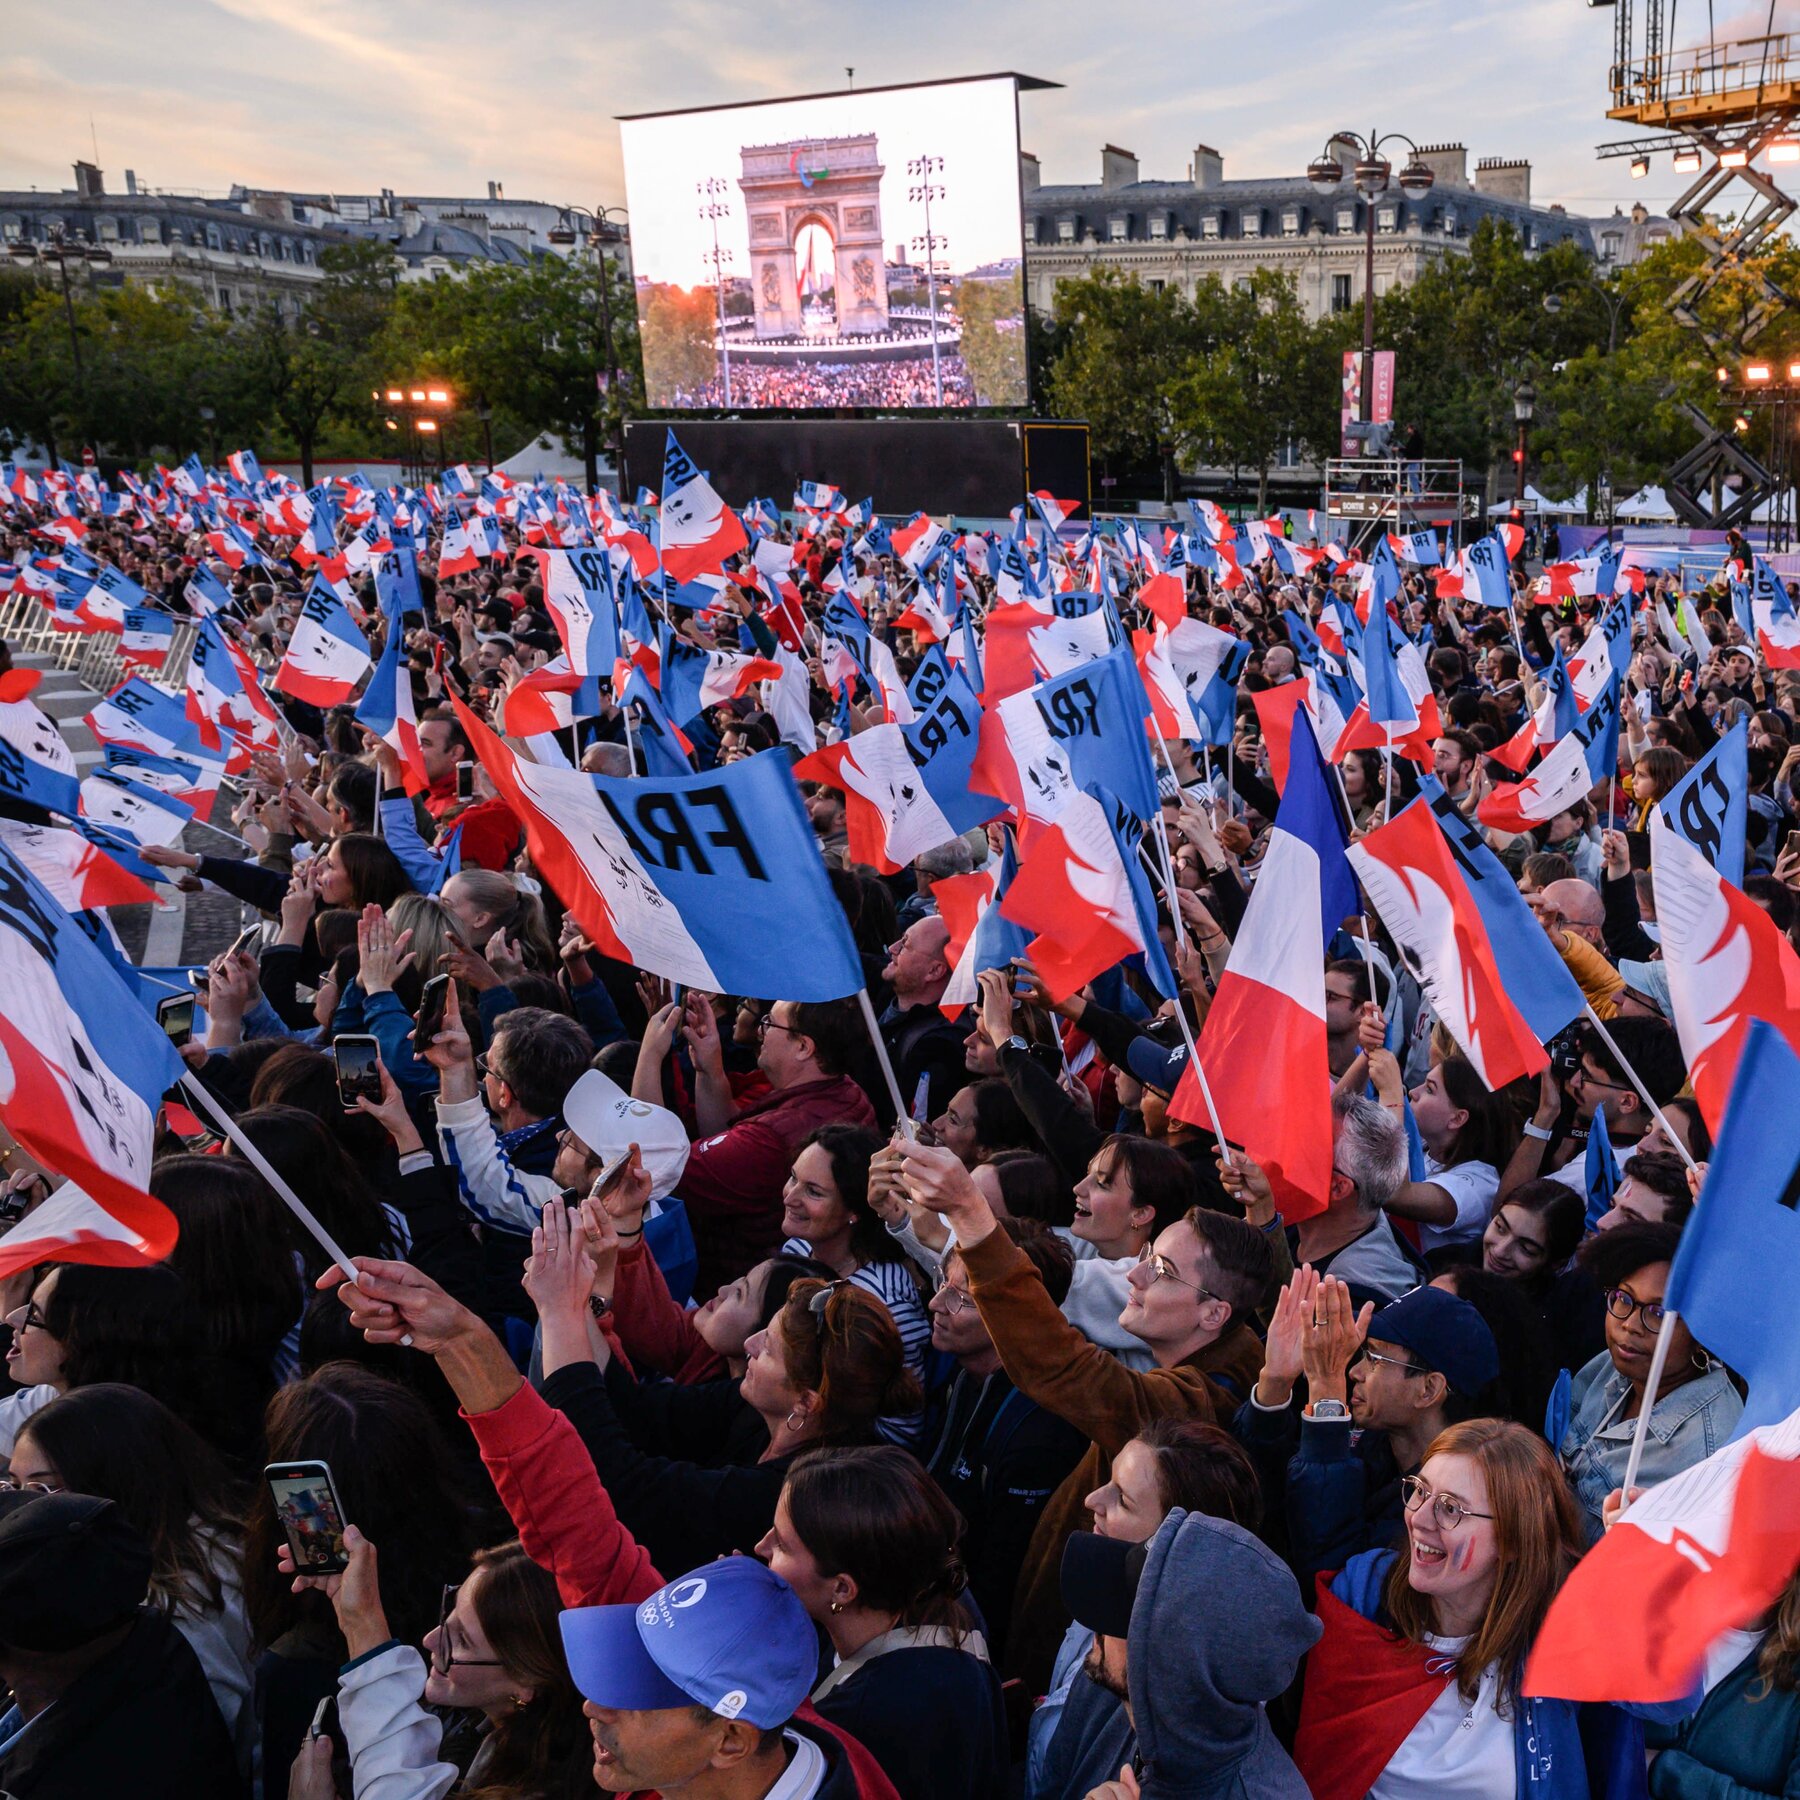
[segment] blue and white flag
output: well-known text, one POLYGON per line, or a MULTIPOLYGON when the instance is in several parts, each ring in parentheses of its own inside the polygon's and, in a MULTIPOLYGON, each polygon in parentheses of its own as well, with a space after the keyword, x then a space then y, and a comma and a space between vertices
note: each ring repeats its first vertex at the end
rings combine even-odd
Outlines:
POLYGON ((373 661, 366 638, 350 612, 331 590, 316 579, 293 629, 284 658, 272 681, 272 687, 322 709, 340 705, 349 699, 371 667, 373 661))
POLYGON ((1747 721, 1740 719, 1656 806, 1663 820, 1675 834, 1693 844, 1725 880, 1741 888, 1745 872, 1749 779, 1747 759, 1747 721))
MULTIPOLYGON (((74 756, 55 721, 27 697, 0 702, 0 799, 68 816, 76 812, 79 789, 74 756)), ((10 682, 22 684, 24 676, 7 677, 10 682)))
POLYGON ((525 825, 532 861, 601 952, 674 982, 708 991, 804 1001, 840 998, 864 988, 861 959, 829 880, 785 752, 766 752, 700 775, 614 779, 522 762, 454 696, 452 702, 488 775, 525 825))

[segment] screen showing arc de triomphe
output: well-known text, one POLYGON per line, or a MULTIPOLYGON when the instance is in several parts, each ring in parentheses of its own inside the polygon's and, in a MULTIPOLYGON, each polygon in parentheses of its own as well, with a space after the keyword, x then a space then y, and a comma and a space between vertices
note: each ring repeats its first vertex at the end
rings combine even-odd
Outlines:
POLYGON ((744 200, 757 338, 797 337, 831 326, 831 335, 844 337, 885 332, 889 325, 880 192, 883 167, 875 134, 744 147, 739 185, 744 200))

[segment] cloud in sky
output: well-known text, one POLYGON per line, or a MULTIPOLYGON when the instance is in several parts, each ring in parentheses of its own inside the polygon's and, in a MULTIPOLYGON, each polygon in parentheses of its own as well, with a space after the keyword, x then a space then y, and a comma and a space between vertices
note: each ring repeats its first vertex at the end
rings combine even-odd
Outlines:
MULTIPOLYGON (((12 8, 0 54, 7 111, 0 133, 0 188, 64 188, 94 142, 113 185, 130 166, 147 186, 222 191, 234 183, 306 190, 483 195, 491 178, 517 198, 612 204, 624 198, 616 114, 837 89, 851 64, 858 87, 1015 68, 1065 84, 1022 100, 1023 144, 1041 157, 1045 181, 1095 181, 1103 142, 1135 150, 1146 177, 1183 178, 1197 142, 1222 151, 1228 177, 1298 173, 1337 126, 1402 130, 1420 141, 1464 140, 1472 154, 1531 158, 1534 198, 1593 214, 1641 198, 1655 210, 1684 186, 1665 165, 1634 183, 1621 162, 1596 162, 1594 144, 1624 134, 1603 117, 1614 14, 1563 0, 1387 0, 1378 8, 1321 0, 1264 0, 1262 5, 1113 0, 1099 13, 1087 5, 950 0, 761 0, 753 10, 715 0, 670 0, 641 10, 550 0, 519 10, 435 0, 111 0, 102 9, 12 8)), ((1800 0, 1777 0, 1777 26, 1800 24, 1800 0)), ((1767 12, 1748 13, 1731 28, 1761 31, 1767 12)))

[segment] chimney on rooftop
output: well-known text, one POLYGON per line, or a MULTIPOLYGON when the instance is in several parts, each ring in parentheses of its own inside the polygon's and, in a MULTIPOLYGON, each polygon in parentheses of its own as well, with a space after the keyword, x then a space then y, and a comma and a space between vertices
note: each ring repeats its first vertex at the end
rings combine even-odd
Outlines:
POLYGON ((76 194, 83 199, 102 199, 105 194, 103 172, 95 164, 85 161, 76 161, 73 166, 76 184, 76 194))
POLYGON ((1037 191, 1041 185, 1041 166, 1037 154, 1021 150, 1020 157, 1022 191, 1027 194, 1037 191))
POLYGON ((1202 143, 1196 146, 1190 168, 1190 174, 1193 185, 1198 189, 1204 190, 1216 187, 1222 182, 1223 166, 1221 153, 1202 143))
POLYGON ((1495 158, 1478 159, 1474 177, 1475 191, 1488 197, 1525 206, 1530 206, 1531 165, 1528 159, 1495 158))
POLYGON ((1137 158, 1134 153, 1107 144, 1102 150, 1102 170, 1101 185, 1108 190, 1136 183, 1139 179, 1137 158))
POLYGON ((1436 186, 1467 190, 1468 184, 1466 145, 1455 143, 1421 146, 1418 152, 1418 159, 1433 171, 1436 186))

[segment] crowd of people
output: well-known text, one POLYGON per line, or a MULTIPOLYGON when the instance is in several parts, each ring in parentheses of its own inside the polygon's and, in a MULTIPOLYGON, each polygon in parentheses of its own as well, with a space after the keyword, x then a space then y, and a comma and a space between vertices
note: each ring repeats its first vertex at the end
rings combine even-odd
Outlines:
MULTIPOLYGON (((865 360, 832 361, 809 355, 781 364, 736 359, 731 366, 731 404, 742 407, 800 409, 848 406, 890 408, 898 407, 973 406, 979 402, 966 362, 953 349, 942 349, 936 373, 930 353, 865 360), (938 399, 940 377, 943 399, 938 399)), ((720 408, 727 404, 722 375, 695 389, 677 391, 664 403, 677 408, 720 408)))
MULTIPOLYGON (((248 853, 146 847, 172 880, 236 896, 255 929, 207 967, 188 1069, 354 1263, 335 1264, 243 1150, 187 1116, 163 1124, 150 1185, 181 1233, 159 1266, 36 1265, 3 1281, 9 1346, 0 1416, 0 1790, 24 1800, 252 1795, 272 1800, 561 1800, 598 1791, 710 1800, 1058 1800, 1779 1795, 1800 1792, 1800 1582, 1718 1646, 1681 1718, 1524 1695, 1523 1663, 1564 1579, 1615 1519, 1638 1415, 1651 1407, 1639 1487, 1684 1471, 1727 1441, 1743 1409, 1741 1382, 1662 1305, 1712 1142, 1688 1088, 1645 872, 1647 812, 1737 720, 1749 721, 1748 896, 1800 942, 1800 676, 1769 669, 1713 589, 1686 594, 1706 655, 1684 665, 1640 613, 1617 777, 1531 835, 1482 830, 1603 1021, 1558 1040, 1543 1075, 1490 1092, 1377 924, 1323 967, 1334 1150, 1324 1207, 1290 1223, 1264 1170, 1169 1110, 1182 1066, 1240 929, 1278 807, 1254 696, 1297 677, 1289 624, 1354 593, 1351 564, 1292 581, 1264 562, 1231 592, 1191 571, 1188 610, 1246 641, 1230 762, 1172 742, 1162 810, 1177 853, 1158 922, 1182 982, 1171 1002, 1125 967, 1058 1001, 1028 957, 982 973, 972 1006, 945 1005, 954 957, 930 884, 1005 854, 1004 820, 934 847, 894 877, 849 862, 843 794, 809 786, 805 804, 874 995, 883 1047, 918 1121, 899 1121, 856 1002, 677 990, 600 952, 540 873, 445 691, 499 725, 505 693, 560 646, 530 559, 440 579, 428 554, 406 643, 428 787, 409 797, 396 753, 351 718, 282 697, 289 747, 253 759, 229 815, 248 853), (332 1049, 363 1034, 377 1042, 379 1090, 344 1103, 332 1049), (1596 1207, 1583 1152, 1602 1121, 1622 1178, 1596 1207)), ((1444 717, 1431 772, 1469 820, 1559 650, 1573 657, 1602 598, 1493 611, 1437 597, 1417 573, 1401 596, 1444 717)), ((809 618, 841 577, 906 674, 926 646, 896 623, 906 571, 825 529, 795 569, 809 618)), ((175 614, 207 544, 154 520, 94 517, 83 544, 175 614)), ((213 570, 232 598, 222 622, 266 666, 282 651, 305 590, 273 542, 268 565, 213 570)), ((684 725, 701 764, 788 752, 754 691, 684 725)), ((1418 791, 1416 766, 1359 750, 1341 768, 1355 836, 1418 791)), ((580 728, 583 768, 632 775, 626 720, 609 698, 580 728)), ((57 1181, 16 1147, 5 1152, 5 1213, 27 1222, 57 1181)), ((747 590, 686 636, 706 646, 755 633, 747 590)), ((41 516, 15 506, 5 548, 35 555, 41 516)), ((820 674, 811 702, 822 737, 842 718, 820 674)), ((738 371, 790 405, 790 372, 738 371)))

